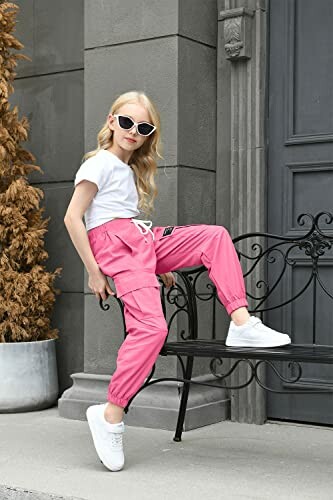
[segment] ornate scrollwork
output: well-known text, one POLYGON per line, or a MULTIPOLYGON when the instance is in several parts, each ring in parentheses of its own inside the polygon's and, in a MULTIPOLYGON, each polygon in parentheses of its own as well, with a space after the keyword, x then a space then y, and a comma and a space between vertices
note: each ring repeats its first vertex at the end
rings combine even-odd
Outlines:
POLYGON ((181 277, 176 284, 166 293, 164 284, 163 283, 161 296, 163 308, 166 316, 166 303, 176 306, 168 321, 168 331, 170 331, 174 319, 181 314, 185 314, 188 333, 183 328, 180 332, 180 336, 182 340, 187 340, 191 338, 195 338, 195 333, 196 331, 194 327, 196 320, 195 308, 191 292, 191 279, 180 271, 173 271, 181 277))
POLYGON ((329 249, 333 246, 331 242, 325 240, 323 235, 316 231, 314 231, 308 239, 307 241, 300 243, 299 247, 300 249, 304 248, 305 254, 309 256, 314 260, 316 260, 325 253, 325 249, 329 249))
POLYGON ((250 374, 247 380, 243 383, 236 386, 232 386, 222 385, 226 389, 240 389, 249 385, 252 381, 254 379, 259 386, 268 392, 284 394, 307 393, 332 393, 332 389, 314 390, 303 389, 297 390, 293 389, 289 391, 285 389, 279 390, 272 387, 268 387, 261 379, 258 371, 262 364, 271 368, 279 380, 287 384, 295 384, 302 378, 302 367, 300 363, 296 361, 291 361, 288 363, 288 367, 291 371, 295 371, 296 375, 289 377, 284 377, 272 361, 264 359, 254 362, 248 359, 238 359, 231 367, 227 373, 217 373, 216 366, 218 363, 222 367, 224 360, 218 357, 212 359, 210 362, 210 371, 218 379, 223 381, 232 374, 240 363, 245 362, 250 368, 250 374))
POLYGON ((161 382, 169 381, 193 384, 230 390, 238 390, 246 387, 254 380, 264 390, 268 392, 282 394, 333 394, 332 389, 297 389, 296 383, 301 379, 302 373, 302 368, 300 363, 295 361, 289 361, 288 368, 296 370, 296 375, 290 378, 283 376, 272 362, 264 359, 254 362, 248 359, 239 359, 235 362, 227 373, 218 374, 216 371, 216 364, 224 365, 222 358, 213 358, 210 363, 211 372, 218 380, 223 381, 232 374, 240 363, 244 363, 248 365, 250 369, 250 373, 248 378, 244 383, 234 386, 217 384, 195 380, 190 380, 185 378, 185 367, 181 358, 178 354, 177 357, 181 363, 183 378, 179 377, 165 377, 151 380, 155 369, 155 363, 150 375, 142 386, 130 400, 124 410, 126 414, 131 403, 138 393, 148 386, 161 382), (278 380, 291 385, 295 383, 295 389, 289 390, 285 389, 279 390, 275 388, 267 386, 261 379, 258 372, 261 365, 266 365, 272 369, 276 375, 278 380))
POLYGON ((265 278, 256 279, 255 288, 258 290, 264 288, 264 293, 259 295, 252 292, 248 291, 247 295, 257 303, 253 310, 257 312, 261 312, 273 309, 288 304, 296 299, 313 283, 317 282, 324 291, 329 297, 333 298, 333 294, 327 290, 320 277, 318 267, 318 260, 329 250, 333 248, 333 235, 326 234, 320 226, 321 219, 328 225, 333 222, 333 215, 328 212, 320 212, 314 216, 310 214, 300 214, 297 219, 298 226, 304 226, 307 219, 311 222, 310 227, 304 235, 292 238, 266 233, 249 233, 233 239, 235 245, 242 242, 250 241, 250 238, 263 238, 266 245, 269 240, 279 240, 265 249, 263 244, 256 242, 251 245, 252 254, 243 250, 236 248, 240 260, 246 267, 246 263, 250 263, 249 267, 243 271, 244 278, 249 277, 259 270, 260 265, 266 270, 268 265, 280 265, 280 269, 276 272, 274 277, 269 285, 265 278), (270 305, 270 307, 261 307, 273 294, 281 282, 288 268, 295 266, 297 262, 297 257, 291 255, 295 249, 303 252, 305 256, 310 258, 312 262, 311 270, 311 274, 305 285, 292 296, 288 298, 282 303, 270 305))

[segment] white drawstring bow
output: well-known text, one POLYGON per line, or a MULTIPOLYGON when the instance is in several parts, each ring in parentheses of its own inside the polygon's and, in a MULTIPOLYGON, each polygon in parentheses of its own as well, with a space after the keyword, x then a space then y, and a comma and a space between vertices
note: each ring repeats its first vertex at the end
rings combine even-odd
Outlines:
POLYGON ((153 240, 155 240, 155 237, 153 232, 151 229, 152 225, 152 221, 148 220, 132 219, 131 218, 131 223, 132 221, 143 235, 148 234, 148 232, 150 232, 152 236, 153 240))

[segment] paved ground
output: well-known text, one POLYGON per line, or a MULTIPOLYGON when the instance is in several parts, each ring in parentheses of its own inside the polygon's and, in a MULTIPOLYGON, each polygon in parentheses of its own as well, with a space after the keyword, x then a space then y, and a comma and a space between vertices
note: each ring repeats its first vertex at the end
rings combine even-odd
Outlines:
POLYGON ((173 432, 167 431, 126 426, 124 441, 126 461, 125 468, 118 472, 108 471, 100 462, 95 451, 87 422, 65 419, 59 416, 57 406, 40 412, 0 414, 0 500, 56 500, 63 499, 106 500, 120 498, 128 500, 176 500, 263 499, 296 500, 300 499, 333 500, 333 428, 291 424, 267 423, 262 426, 235 423, 228 421, 185 432, 181 443, 173 442, 173 432))

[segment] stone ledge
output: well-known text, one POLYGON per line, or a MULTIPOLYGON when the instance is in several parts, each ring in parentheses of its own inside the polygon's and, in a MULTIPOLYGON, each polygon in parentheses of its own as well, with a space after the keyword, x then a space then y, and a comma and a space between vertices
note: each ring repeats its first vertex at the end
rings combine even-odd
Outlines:
MULTIPOLYGON (((182 383, 170 381, 171 382, 160 382, 146 388, 136 396, 131 405, 128 412, 124 417, 125 424, 130 426, 154 428, 169 430, 175 430, 176 426, 182 387, 182 383)), ((85 410, 91 405, 107 402, 107 391, 111 377, 107 375, 83 373, 76 373, 71 375, 73 382, 73 386, 66 390, 58 401, 59 415, 67 419, 86 420, 85 410)), ((225 389, 221 385, 221 389, 213 387, 201 386, 193 384, 190 389, 184 428, 185 431, 226 420, 230 418, 230 400, 225 389)), ((213 381, 218 384, 217 380, 210 375, 203 375, 192 380, 206 382, 213 381)))

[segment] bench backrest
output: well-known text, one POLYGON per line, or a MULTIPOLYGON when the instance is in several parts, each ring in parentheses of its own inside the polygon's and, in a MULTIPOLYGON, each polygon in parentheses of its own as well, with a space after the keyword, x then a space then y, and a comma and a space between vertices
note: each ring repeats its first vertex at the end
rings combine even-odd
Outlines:
MULTIPOLYGON (((311 305, 312 309, 311 314, 315 316, 318 303, 318 288, 333 301, 333 279, 329 280, 323 276, 322 270, 331 262, 331 268, 327 271, 327 276, 332 275, 333 263, 333 227, 328 227, 333 221, 333 214, 326 212, 321 212, 314 216, 310 214, 301 214, 296 221, 300 227, 305 226, 305 230, 296 230, 294 236, 283 236, 267 233, 249 233, 233 238, 243 271, 249 305, 249 311, 261 317, 264 312, 280 308, 297 300, 306 293, 312 293, 311 305), (301 260, 303 268, 302 275, 303 282, 296 289, 292 276, 293 269, 301 260)), ((163 309, 169 325, 169 332, 177 317, 182 325, 180 336, 184 340, 198 338, 200 324, 198 310, 209 305, 209 312, 205 315, 211 318, 211 327, 210 338, 215 339, 215 320, 217 307, 223 307, 217 294, 216 288, 209 278, 205 265, 197 267, 173 271, 177 276, 177 283, 173 288, 168 290, 162 285, 161 290, 161 297, 163 309), (170 306, 170 315, 166 312, 170 306)), ((315 330, 312 337, 315 338, 315 330)))

